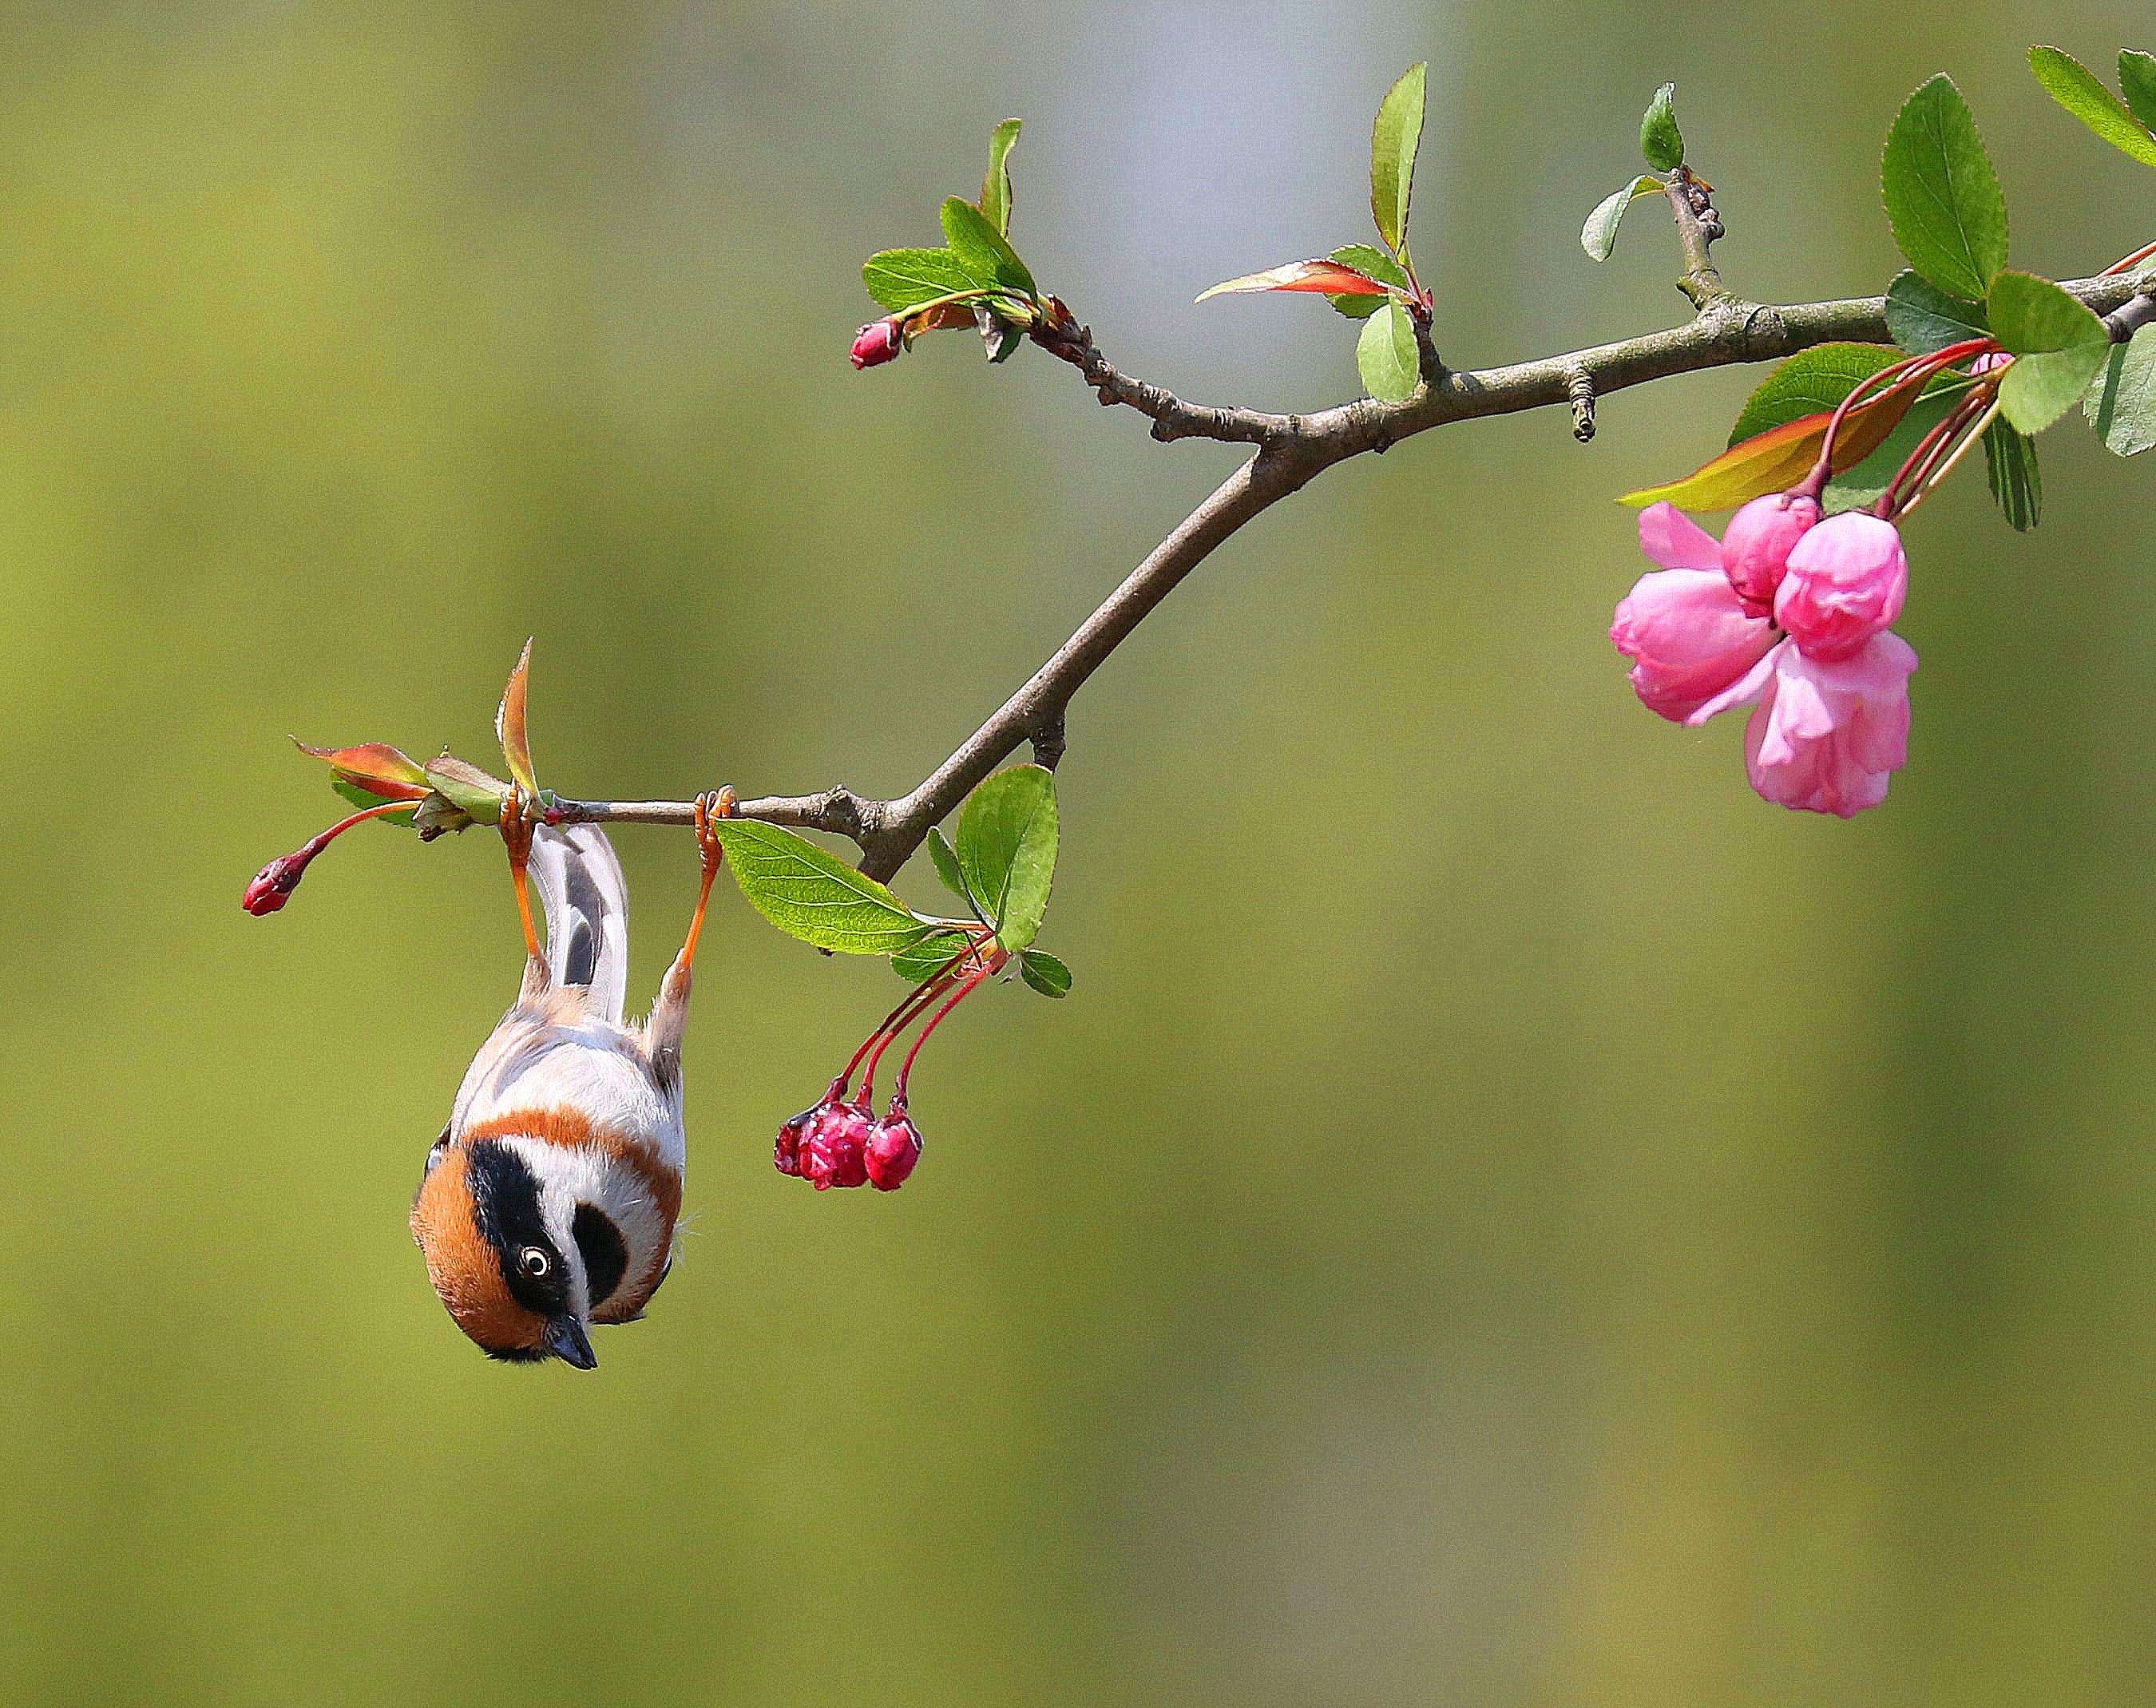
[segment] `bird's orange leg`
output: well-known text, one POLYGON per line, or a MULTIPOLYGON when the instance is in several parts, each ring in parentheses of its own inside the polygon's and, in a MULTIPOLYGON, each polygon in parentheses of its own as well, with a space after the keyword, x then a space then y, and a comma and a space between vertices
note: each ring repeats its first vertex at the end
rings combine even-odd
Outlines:
POLYGON ((525 813, 525 798, 521 789, 512 788, 502 804, 499 826, 508 856, 527 954, 534 961, 543 960, 530 899, 527 870, 534 828, 525 813))
POLYGON ((699 897, 677 963, 685 975, 690 970, 705 921, 711 890, 723 861, 723 848, 712 826, 712 819, 732 818, 738 799, 732 787, 722 787, 719 791, 700 795, 696 803, 696 832, 703 868, 699 897))

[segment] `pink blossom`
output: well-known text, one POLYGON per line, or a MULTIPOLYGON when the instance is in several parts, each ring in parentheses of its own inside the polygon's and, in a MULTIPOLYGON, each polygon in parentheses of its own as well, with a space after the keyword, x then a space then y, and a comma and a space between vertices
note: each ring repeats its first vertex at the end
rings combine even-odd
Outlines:
POLYGON ((860 327, 849 355, 853 367, 857 370, 883 364, 896 359, 904 347, 899 318, 895 315, 860 327))
POLYGON ((1686 721, 1695 726, 1738 705, 1755 705, 1746 733, 1747 769, 1753 786, 1763 798, 1794 809, 1833 813, 1845 818, 1885 799, 1890 773, 1906 763, 1910 714, 1907 682, 1918 661, 1912 648, 1892 632, 1880 632, 1846 657, 1825 659, 1784 640, 1724 693, 1701 705, 1686 721))
POLYGON ((1680 722, 1746 674, 1774 644, 1772 625, 1763 617, 1749 616, 1722 567, 1722 546, 1671 504, 1661 502, 1641 513, 1641 548, 1664 569, 1643 576, 1616 608, 1609 637, 1619 651, 1635 661, 1629 677, 1643 703, 1660 716, 1680 722))
POLYGON ((1782 493, 1753 500, 1738 510, 1727 527, 1720 546, 1724 570, 1750 616, 1763 617, 1768 615, 1794 547, 1821 519, 1820 505, 1815 498, 1795 493, 1782 493))
POLYGON ((1909 569, 1898 532, 1891 522, 1867 513, 1851 511, 1832 516, 1806 532, 1789 553, 1787 573, 1774 600, 1774 621, 1794 638, 1799 649, 1816 659, 1849 659, 1893 623, 1903 607, 1909 569))

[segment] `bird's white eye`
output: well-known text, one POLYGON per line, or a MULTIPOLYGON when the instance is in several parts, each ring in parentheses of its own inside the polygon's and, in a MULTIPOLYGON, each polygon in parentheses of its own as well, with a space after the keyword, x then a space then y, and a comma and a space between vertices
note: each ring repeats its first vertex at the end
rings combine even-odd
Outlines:
POLYGON ((547 1252, 539 1248, 526 1246, 521 1250, 519 1259, 520 1268, 526 1275, 533 1279, 543 1279, 550 1271, 552 1266, 552 1259, 547 1252))

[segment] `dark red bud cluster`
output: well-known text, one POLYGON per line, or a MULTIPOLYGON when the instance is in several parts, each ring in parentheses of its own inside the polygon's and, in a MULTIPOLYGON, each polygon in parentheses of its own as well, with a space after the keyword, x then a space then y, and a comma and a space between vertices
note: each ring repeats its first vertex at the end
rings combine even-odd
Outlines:
POLYGON ((888 1115, 878 1121, 867 1102, 848 1099, 844 1082, 837 1082, 816 1105, 788 1120, 778 1131, 773 1163, 780 1173, 807 1180, 819 1191, 872 1185, 882 1191, 896 1191, 911 1173, 921 1151, 921 1141, 901 1102, 894 1102, 888 1115))
POLYGON ((886 363, 896 358, 905 348, 899 317, 895 315, 860 327, 850 351, 850 360, 856 371, 886 363))

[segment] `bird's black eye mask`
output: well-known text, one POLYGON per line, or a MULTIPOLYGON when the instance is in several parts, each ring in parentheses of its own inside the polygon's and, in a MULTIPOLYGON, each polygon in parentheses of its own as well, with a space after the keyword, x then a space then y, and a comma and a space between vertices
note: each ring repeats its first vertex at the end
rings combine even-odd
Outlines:
POLYGON ((470 1146, 466 1167, 471 1192, 476 1230, 494 1251, 509 1291, 520 1304, 544 1316, 553 1318, 568 1310, 572 1301, 569 1266, 547 1233, 540 1212, 538 1181, 523 1160, 503 1143, 484 1140, 470 1146))

